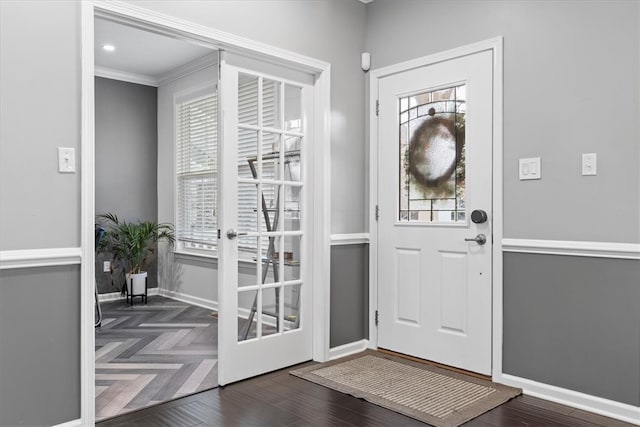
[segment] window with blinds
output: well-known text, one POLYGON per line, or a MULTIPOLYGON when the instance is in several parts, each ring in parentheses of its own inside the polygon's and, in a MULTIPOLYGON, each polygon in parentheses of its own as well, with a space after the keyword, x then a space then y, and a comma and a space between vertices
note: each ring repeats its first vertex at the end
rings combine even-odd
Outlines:
POLYGON ((176 103, 176 204, 176 224, 177 238, 185 248, 190 248, 212 250, 216 248, 217 238, 217 215, 216 211, 217 175, 217 95, 214 93, 176 103))

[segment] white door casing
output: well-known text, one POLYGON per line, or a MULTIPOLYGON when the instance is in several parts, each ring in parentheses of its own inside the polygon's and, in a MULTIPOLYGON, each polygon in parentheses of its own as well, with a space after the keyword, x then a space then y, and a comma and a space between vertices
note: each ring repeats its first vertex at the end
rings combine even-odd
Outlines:
POLYGON ((220 353, 219 383, 223 385, 311 359, 313 347, 312 296, 312 276, 313 196, 313 158, 311 152, 313 145, 313 75, 296 72, 222 51, 220 67, 220 109, 223 123, 220 140, 218 209, 221 233, 219 243, 219 295, 221 310, 219 319, 219 340, 224 352, 220 353), (229 236, 228 230, 236 231, 238 236, 229 236))
MULTIPOLYGON (((95 183, 94 170, 94 51, 94 16, 106 17, 153 31, 159 31, 183 39, 206 43, 214 47, 235 51, 287 65, 293 69, 304 70, 314 75, 314 99, 313 118, 316 125, 313 129, 314 200, 318 201, 313 213, 313 243, 314 263, 312 272, 314 301, 313 320, 313 359, 321 362, 329 359, 329 296, 330 254, 330 132, 330 64, 322 61, 172 16, 160 13, 129 3, 95 0, 81 2, 81 57, 81 103, 82 107, 81 122, 81 224, 82 234, 81 301, 81 394, 80 423, 84 426, 95 425, 94 391, 95 385, 94 356, 94 296, 93 292, 94 268, 94 247, 93 224, 95 219, 94 204, 95 183)), ((219 369, 223 368, 219 360, 219 369)))
MULTIPOLYGON (((487 375, 492 373, 492 216, 493 58, 491 49, 412 69, 380 78, 378 82, 379 115, 378 130, 378 203, 380 211, 377 234, 378 300, 379 319, 377 346, 487 375), (431 175, 443 174, 466 183, 464 205, 447 200, 428 202, 431 210, 425 223, 423 217, 426 201, 415 202, 416 210, 408 210, 406 201, 400 204, 400 198, 414 200, 423 197, 419 185, 415 184, 403 193, 401 188, 408 185, 400 178, 401 166, 409 158, 400 149, 400 122, 411 123, 412 118, 436 123, 441 112, 427 111, 427 107, 444 105, 435 101, 407 110, 409 96, 446 89, 453 94, 456 86, 464 101, 449 102, 450 107, 459 102, 466 110, 462 126, 457 120, 450 129, 463 128, 466 135, 465 152, 466 170, 461 179, 449 166, 451 159, 455 163, 456 149, 433 143, 412 149, 413 161, 424 152, 426 156, 443 155, 446 162, 430 162, 428 172, 417 170, 411 178, 416 183, 418 174, 434 186, 440 185, 431 175), (481 209, 488 213, 488 221, 476 224, 470 220, 471 210, 481 209), (481 234, 486 235, 486 244, 465 240, 481 234)), ((449 132, 433 124, 426 132, 424 127, 407 125, 406 147, 411 147, 421 131, 422 138, 438 138, 438 132, 449 132)))

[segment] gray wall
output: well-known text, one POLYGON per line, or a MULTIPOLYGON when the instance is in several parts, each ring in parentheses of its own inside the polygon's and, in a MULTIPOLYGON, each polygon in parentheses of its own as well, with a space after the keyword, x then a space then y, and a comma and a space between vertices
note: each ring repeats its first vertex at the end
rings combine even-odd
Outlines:
POLYGON ((61 266, 59 267, 7 270, 0 270, 0 426, 42 426, 59 424, 80 417, 80 266, 61 266))
POLYGON ((610 259, 526 254, 505 254, 504 283, 504 372, 513 375, 633 405, 640 406, 640 336, 637 329, 640 324, 640 262, 610 259))
POLYGON ((157 88, 153 87, 97 77, 95 81, 95 185, 96 189, 95 200, 96 213, 114 212, 122 219, 131 220, 138 219, 156 221, 158 217, 157 208, 157 142, 157 88))
POLYGON ((330 344, 331 348, 361 340, 368 337, 368 305, 362 304, 368 300, 368 261, 369 253, 367 244, 352 244, 350 245, 334 245, 331 249, 331 269, 330 318, 330 344))
POLYGON ((1 1, 0 6, 0 162, 0 250, 8 250, 80 246, 79 212, 80 174, 58 174, 57 147, 71 147, 76 149, 76 158, 79 159, 80 113, 79 105, 80 89, 80 58, 79 9, 76 3, 71 1, 53 2, 42 1, 14 2, 1 1))
MULTIPOLYGON (((372 53, 372 67, 376 68, 498 36, 504 36, 504 235, 508 238, 640 243, 640 153, 639 112, 640 1, 495 1, 405 0, 377 0, 367 6, 367 49, 372 53), (518 181, 518 158, 542 156, 542 181, 518 181), (580 174, 581 153, 598 152, 598 176, 584 177, 580 174)), ((504 260, 504 369, 506 373, 638 406, 640 381, 639 370, 640 271, 638 261, 506 253, 504 260)))
MULTIPOLYGON (((76 158, 80 159, 80 41, 79 8, 77 2, 67 1, 50 2, 46 1, 12 2, 1 1, 0 9, 0 250, 78 247, 80 243, 80 170, 75 174, 59 174, 57 170, 57 146, 76 148, 76 158)), ((0 271, 0 425, 18 425, 35 426, 56 424, 80 418, 80 307, 79 302, 80 276, 78 267, 50 267, 46 268, 9 271, 0 271)))
POLYGON ((504 39, 504 223, 505 237, 520 238, 614 242, 640 242, 640 178, 639 87, 640 1, 491 1, 413 0, 377 0, 367 6, 367 32, 366 49, 371 52, 373 69, 501 35, 504 39), (542 157, 542 181, 518 181, 518 158, 542 157), (598 176, 581 177, 581 153, 598 152, 598 176))
MULTIPOLYGON (((138 220, 158 221, 157 174, 157 88, 110 79, 95 78, 95 214, 110 212, 117 214, 120 219, 129 221, 138 220)), ((114 275, 115 286, 111 286, 112 278, 111 274, 103 272, 102 261, 111 259, 107 254, 100 254, 96 260, 96 278, 100 293, 118 292, 124 280, 122 275, 114 275)), ((148 287, 157 287, 157 263, 153 263, 148 270, 148 287)))

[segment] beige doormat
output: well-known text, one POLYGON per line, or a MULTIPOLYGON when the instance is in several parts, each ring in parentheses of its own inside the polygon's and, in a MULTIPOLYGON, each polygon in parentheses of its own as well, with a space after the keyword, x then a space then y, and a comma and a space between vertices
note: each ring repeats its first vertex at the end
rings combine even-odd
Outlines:
POLYGON ((438 427, 453 427, 458 426, 492 409, 521 394, 521 390, 453 372, 439 368, 368 350, 362 353, 325 363, 310 366, 291 371, 291 374, 307 380, 350 395, 438 427))

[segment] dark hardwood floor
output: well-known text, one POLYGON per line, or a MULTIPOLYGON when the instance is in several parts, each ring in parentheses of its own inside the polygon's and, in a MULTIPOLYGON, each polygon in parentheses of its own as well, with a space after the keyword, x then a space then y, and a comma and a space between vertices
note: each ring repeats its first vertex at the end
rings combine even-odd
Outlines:
MULTIPOLYGON (((416 420, 355 398, 312 383, 288 374, 289 368, 283 370, 179 399, 98 423, 99 427, 165 426, 169 427, 216 426, 395 426, 426 426, 416 420)), ((486 427, 551 426, 581 427, 594 426, 621 427, 629 424, 550 402, 527 396, 520 396, 469 422, 464 426, 486 427)))

